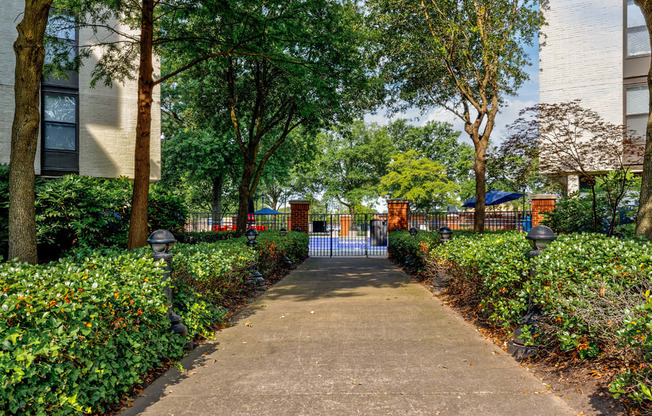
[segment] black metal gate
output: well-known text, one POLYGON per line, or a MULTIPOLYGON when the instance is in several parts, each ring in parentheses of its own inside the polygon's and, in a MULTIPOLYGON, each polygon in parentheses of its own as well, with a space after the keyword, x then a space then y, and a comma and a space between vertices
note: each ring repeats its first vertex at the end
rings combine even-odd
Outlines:
POLYGON ((387 257, 387 214, 362 213, 352 215, 338 214, 309 214, 310 256, 325 257, 341 256, 356 257, 387 257))

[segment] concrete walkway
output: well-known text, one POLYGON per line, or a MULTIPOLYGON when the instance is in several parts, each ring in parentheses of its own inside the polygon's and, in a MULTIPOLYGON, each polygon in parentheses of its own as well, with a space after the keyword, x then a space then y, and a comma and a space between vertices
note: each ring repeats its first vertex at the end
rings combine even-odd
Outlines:
POLYGON ((185 371, 172 370, 152 384, 123 415, 181 416, 186 415, 449 415, 546 415, 561 416, 577 414, 514 360, 482 336, 430 293, 385 259, 310 258, 276 286, 242 312, 235 326, 221 331, 215 341, 201 346, 182 362, 185 371))

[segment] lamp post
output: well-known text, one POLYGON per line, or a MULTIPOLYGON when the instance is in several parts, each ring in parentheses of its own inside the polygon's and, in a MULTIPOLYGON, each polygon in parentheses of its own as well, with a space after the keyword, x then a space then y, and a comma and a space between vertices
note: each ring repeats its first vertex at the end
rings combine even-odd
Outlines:
MULTIPOLYGON (((522 338, 524 326, 528 325, 530 335, 534 335, 538 330, 541 321, 543 317, 539 306, 533 304, 531 297, 528 297, 528 307, 525 316, 519 320, 519 326, 514 330, 513 339, 508 342, 508 352, 517 358, 526 358, 536 355, 538 351, 535 346, 526 346, 522 338)), ((547 246, 556 239, 554 232, 548 227, 540 225, 532 228, 528 233, 526 237, 528 239, 533 250, 529 252, 530 259, 533 259, 540 255, 547 246)), ((530 279, 536 278, 536 269, 532 263, 530 270, 530 279)))
POLYGON ((247 245, 253 248, 255 247, 256 243, 256 239, 258 235, 258 231, 253 228, 250 228, 245 234, 245 235, 247 239, 247 245))
MULTIPOLYGON (((165 267, 164 282, 169 283, 172 268, 171 263, 173 255, 168 252, 176 241, 177 241, 169 230, 155 230, 150 236, 147 241, 154 252, 152 257, 156 260, 164 259, 165 263, 165 267)), ((172 289, 168 283, 164 289, 168 299, 169 308, 167 313, 171 323, 170 331, 178 334, 185 338, 187 335, 187 327, 182 323, 182 319, 178 314, 174 313, 172 304, 173 300, 173 296, 172 289)))
MULTIPOLYGON (((249 285, 258 290, 266 290, 266 283, 262 274, 258 271, 255 266, 252 266, 251 275, 249 281, 249 285)), ((250 248, 254 249, 256 245, 256 239, 259 234, 258 231, 251 227, 245 234, 247 240, 247 244, 250 248)))
POLYGON ((411 227, 409 230, 409 232, 412 237, 416 237, 416 236, 418 233, 418 229, 415 227, 411 227))
POLYGON ((438 231, 438 232, 440 236, 440 241, 442 244, 446 244, 451 238, 453 233, 451 229, 450 228, 446 226, 442 226, 438 231))

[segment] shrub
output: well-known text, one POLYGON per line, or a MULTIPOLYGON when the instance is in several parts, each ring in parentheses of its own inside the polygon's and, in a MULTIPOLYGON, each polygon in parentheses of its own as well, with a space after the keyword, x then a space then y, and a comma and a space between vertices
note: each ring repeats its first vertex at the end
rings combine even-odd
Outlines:
POLYGON ((124 254, 112 257, 94 256, 77 263, 67 259, 44 266, 32 266, 10 262, 0 264, 0 286, 2 290, 2 305, 0 309, 0 392, 0 413, 11 415, 64 415, 103 411, 106 404, 117 400, 149 370, 159 365, 165 357, 179 357, 185 341, 168 332, 169 323, 160 266, 145 256, 124 254))
POLYGON ((209 231, 207 232, 183 232, 175 233, 175 237, 179 242, 184 243, 192 244, 203 243, 210 243, 230 239, 234 237, 236 232, 234 231, 209 231))
MULTIPOLYGON (((144 375, 167 359, 181 357, 185 340, 169 332, 168 305, 164 291, 163 264, 152 261, 149 247, 126 252, 114 249, 97 249, 77 248, 67 257, 51 264, 34 266, 9 262, 0 264, 0 401, 0 414, 15 415, 66 415, 104 412, 109 404, 117 401, 144 375)), ((173 249, 173 275, 170 284, 174 284, 174 310, 182 317, 191 337, 209 336, 215 324, 223 323, 231 297, 242 297, 251 293, 244 282, 250 276, 250 267, 258 262, 275 260, 275 265, 258 264, 259 269, 274 271, 283 267, 282 260, 287 256, 298 262, 307 255, 308 239, 307 234, 292 232, 282 238, 275 232, 262 232, 256 250, 246 247, 245 238, 193 245, 177 243, 173 249)))
POLYGON ((652 301, 648 293, 652 288, 652 244, 635 239, 618 239, 599 234, 563 234, 533 261, 528 257, 529 246, 523 233, 509 233, 458 236, 445 245, 433 245, 426 251, 407 243, 404 256, 420 256, 425 263, 443 265, 451 278, 447 292, 458 303, 469 305, 492 323, 508 330, 514 329, 525 312, 530 300, 542 311, 544 318, 541 330, 536 334, 525 333, 528 342, 582 359, 609 357, 620 361, 628 369, 614 380, 611 388, 616 396, 624 394, 636 401, 651 400, 652 378, 652 338, 648 338, 652 325, 652 301), (536 270, 535 279, 530 278, 529 271, 533 266, 536 270))
POLYGON ((505 233, 458 236, 446 244, 436 247, 431 253, 429 261, 445 265, 452 279, 448 290, 450 294, 460 297, 464 303, 477 308, 479 312, 496 325, 509 328, 515 325, 525 310, 527 302, 520 291, 523 282, 528 276, 528 257, 529 245, 521 232, 506 232, 505 233))
MULTIPOLYGON (((587 195, 567 197, 557 202, 554 211, 545 212, 542 224, 548 226, 557 233, 570 233, 586 231, 593 231, 593 222, 592 199, 591 195, 587 195)), ((603 223, 608 215, 608 208, 600 197, 597 205, 599 222, 598 227, 598 231, 602 230, 607 226, 603 223)))
MULTIPOLYGON (((106 179, 75 175, 68 175, 55 179, 37 181, 35 206, 36 211, 37 238, 39 245, 39 258, 56 259, 65 251, 77 247, 95 248, 116 246, 124 247, 127 241, 132 183, 128 178, 106 179)), ((156 185, 150 187, 149 214, 150 231, 161 228, 173 231, 182 231, 186 213, 182 200, 156 185)), ((0 170, 0 255, 6 254, 7 248, 8 169, 4 168, 0 170)))
POLYGON ((425 255, 430 248, 439 242, 439 234, 436 232, 429 232, 421 231, 413 238, 408 231, 391 231, 388 236, 388 251, 391 259, 401 265, 407 266, 416 271, 421 271, 425 266, 425 255))

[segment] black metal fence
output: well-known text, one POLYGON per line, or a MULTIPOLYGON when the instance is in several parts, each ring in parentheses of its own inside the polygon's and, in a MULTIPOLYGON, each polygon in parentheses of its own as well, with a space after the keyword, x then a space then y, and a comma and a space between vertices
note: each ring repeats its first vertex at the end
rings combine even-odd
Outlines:
MULTIPOLYGON (((408 216, 409 227, 414 227, 420 230, 435 231, 441 227, 446 226, 453 230, 473 230, 474 216, 474 212, 445 212, 423 213, 411 212, 408 216)), ((510 230, 529 231, 532 227, 532 218, 531 211, 491 211, 485 213, 485 229, 490 230, 510 230)))
MULTIPOLYGON (((234 231, 236 228, 238 215, 234 213, 208 212, 190 212, 187 217, 184 231, 191 232, 218 231, 234 231)), ((248 214, 248 223, 259 231, 278 230, 284 228, 288 229, 288 222, 289 214, 248 214)))
POLYGON ((387 214, 363 213, 357 213, 352 215, 336 214, 309 214, 310 256, 325 257, 345 256, 382 257, 387 256, 387 214))

